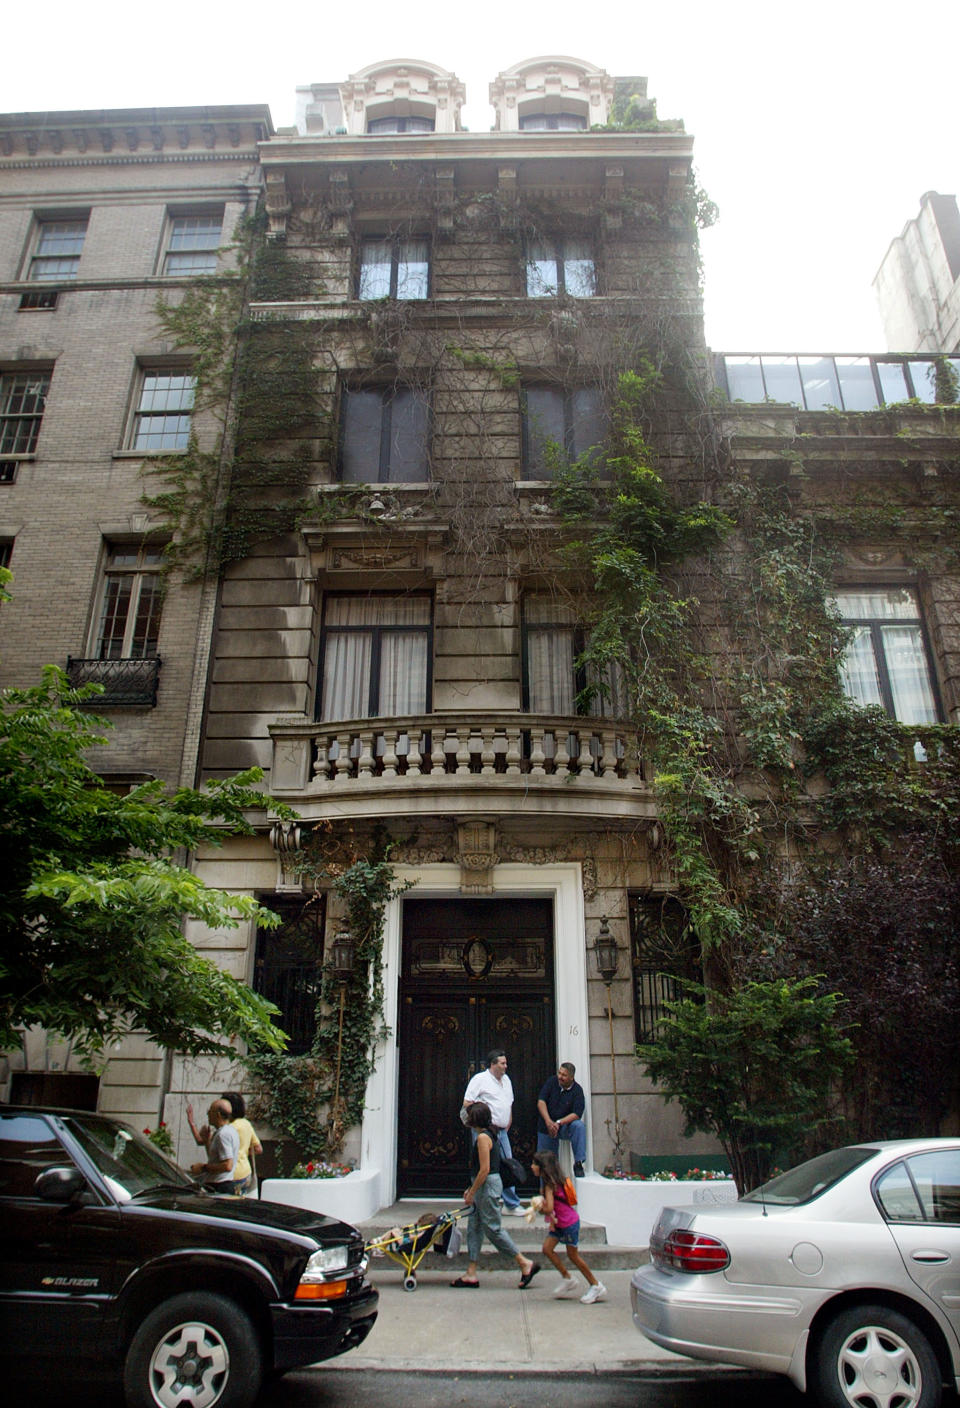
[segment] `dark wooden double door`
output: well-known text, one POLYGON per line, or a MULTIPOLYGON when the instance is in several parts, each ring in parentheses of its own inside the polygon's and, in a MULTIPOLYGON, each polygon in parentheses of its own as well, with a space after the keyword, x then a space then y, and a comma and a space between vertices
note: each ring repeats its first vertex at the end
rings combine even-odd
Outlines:
POLYGON ((399 1086, 398 1193, 400 1197, 433 1196, 459 1197, 469 1181, 470 1137, 458 1118, 468 1079, 484 1067, 486 1053, 495 1047, 505 1050, 515 1098, 511 1139, 514 1153, 527 1167, 536 1146, 536 1098, 541 1085, 555 1067, 555 1031, 553 997, 553 914, 550 900, 496 899, 443 900, 407 899, 403 907, 403 952, 399 999, 399 1086))

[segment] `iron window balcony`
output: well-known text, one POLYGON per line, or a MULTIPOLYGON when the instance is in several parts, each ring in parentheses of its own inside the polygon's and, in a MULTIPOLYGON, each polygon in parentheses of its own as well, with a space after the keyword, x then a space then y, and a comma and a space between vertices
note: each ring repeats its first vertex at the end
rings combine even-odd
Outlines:
POLYGON ((87 707, 93 712, 106 707, 156 707, 161 659, 155 656, 142 658, 97 659, 68 657, 66 671, 71 688, 77 688, 93 682, 104 686, 104 694, 91 698, 87 707))

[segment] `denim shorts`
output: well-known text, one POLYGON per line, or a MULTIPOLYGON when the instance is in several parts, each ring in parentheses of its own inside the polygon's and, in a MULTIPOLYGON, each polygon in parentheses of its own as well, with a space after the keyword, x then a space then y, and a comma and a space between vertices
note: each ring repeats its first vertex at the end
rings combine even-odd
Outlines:
POLYGON ((575 1222, 565 1228, 553 1230, 550 1235, 554 1237, 558 1242, 566 1246, 577 1247, 579 1242, 580 1226, 580 1219, 578 1218, 575 1222))

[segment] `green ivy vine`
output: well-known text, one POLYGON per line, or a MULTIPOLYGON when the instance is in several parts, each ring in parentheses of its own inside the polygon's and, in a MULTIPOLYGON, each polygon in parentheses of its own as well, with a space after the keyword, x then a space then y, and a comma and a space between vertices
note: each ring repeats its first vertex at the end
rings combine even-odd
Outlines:
POLYGON ((329 454, 329 426, 319 407, 319 379, 313 356, 314 336, 310 323, 257 321, 250 316, 250 302, 294 300, 315 295, 316 283, 311 267, 291 257, 281 242, 267 242, 263 214, 242 222, 231 249, 234 270, 224 275, 197 279, 177 303, 160 298, 155 308, 161 329, 174 347, 189 353, 196 382, 195 411, 210 411, 219 427, 214 448, 202 451, 194 433, 185 452, 152 463, 147 471, 160 486, 144 500, 165 515, 171 536, 168 560, 194 577, 219 572, 225 563, 247 556, 255 541, 291 530, 314 507, 306 492, 317 459, 329 454))

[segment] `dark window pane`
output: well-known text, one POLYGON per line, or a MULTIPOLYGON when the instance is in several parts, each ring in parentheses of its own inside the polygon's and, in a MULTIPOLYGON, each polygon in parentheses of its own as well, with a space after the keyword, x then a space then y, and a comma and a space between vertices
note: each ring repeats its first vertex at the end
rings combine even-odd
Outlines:
POLYGON ((37 1177, 45 1168, 58 1165, 69 1166, 72 1161, 45 1121, 32 1116, 10 1115, 0 1117, 0 1198, 36 1198, 34 1184, 37 1177))
POLYGON ((563 392, 561 388, 532 386, 525 389, 525 470, 541 478, 545 470, 545 459, 544 450, 547 442, 556 442, 562 450, 565 444, 563 392))
POLYGON ((374 483, 380 480, 380 450, 383 409, 383 396, 379 390, 348 390, 344 394, 342 430, 342 477, 344 482, 357 483, 374 483))
POLYGON ((385 478, 390 482, 424 482, 427 478, 427 454, 429 419, 427 403, 424 397, 408 388, 400 388, 393 397, 390 421, 390 439, 388 449, 389 470, 385 478))
POLYGON ((595 387, 579 387, 571 391, 573 440, 572 451, 575 456, 579 456, 602 441, 606 432, 605 420, 603 415, 601 395, 595 387))

